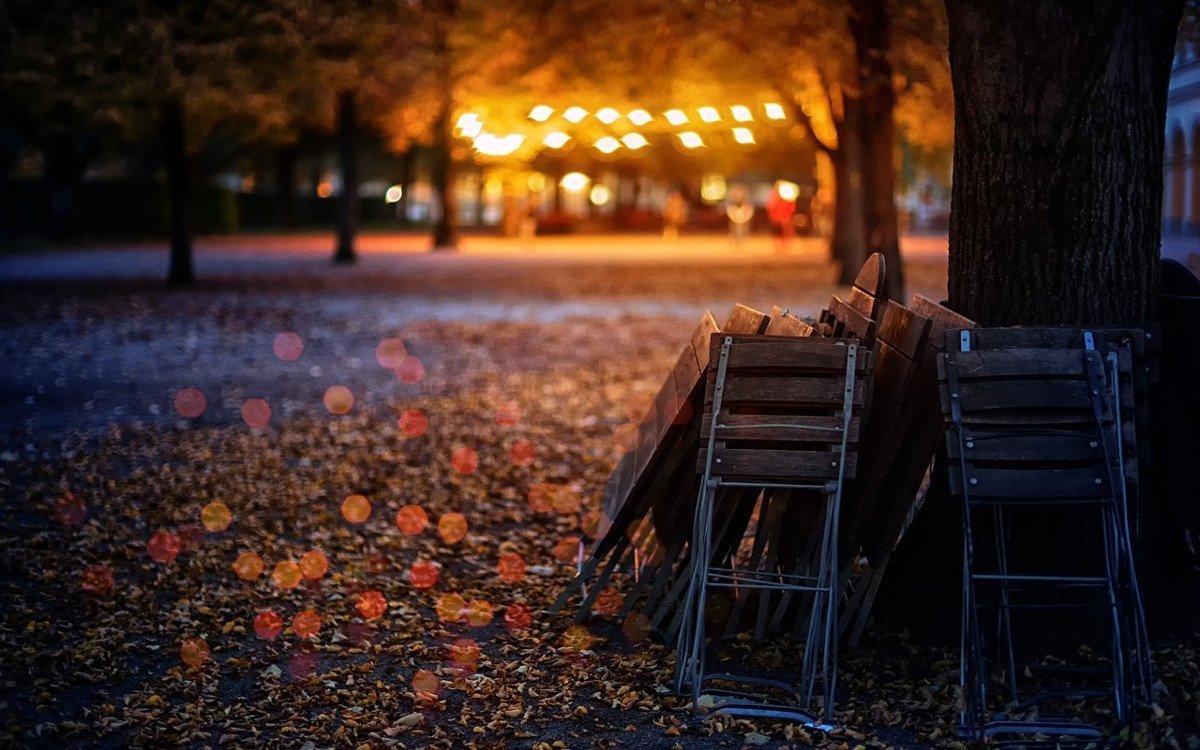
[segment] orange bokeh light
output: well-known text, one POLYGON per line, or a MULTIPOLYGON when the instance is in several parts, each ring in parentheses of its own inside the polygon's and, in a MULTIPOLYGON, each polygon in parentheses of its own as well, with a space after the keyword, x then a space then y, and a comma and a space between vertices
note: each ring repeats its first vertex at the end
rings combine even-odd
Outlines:
POLYGON ((285 560, 277 563, 273 571, 272 577, 273 581, 278 588, 285 590, 289 590, 294 588, 299 585, 302 579, 303 575, 299 565, 295 562, 290 560, 285 560))
POLYGON ((497 568, 500 579, 505 583, 512 584, 520 583, 524 578, 526 571, 526 565, 521 555, 514 553, 507 553, 500 556, 497 568))
POLYGON ((560 485, 552 496, 553 508, 557 512, 564 515, 578 513, 582 503, 582 498, 579 490, 572 486, 568 485, 560 485))
POLYGON ((407 351, 403 342, 397 338, 383 338, 377 346, 376 351, 376 361, 383 367, 390 369, 394 369, 400 366, 407 355, 407 351))
POLYGON ((264 400, 260 398, 253 398, 245 400, 241 409, 241 415, 244 422, 251 428, 260 428, 265 426, 270 421, 271 411, 269 404, 264 400))
POLYGON ((444 593, 437 598, 435 605, 436 612, 440 620, 447 623, 459 622, 463 617, 466 603, 461 595, 454 593, 444 593))
POLYGON ((411 438, 419 437, 425 433, 429 424, 428 419, 420 409, 412 408, 402 413, 399 419, 399 427, 406 437, 411 438))
POLYGON ((452 512, 444 515, 439 519, 438 528, 439 534, 443 542, 447 544, 452 544, 456 543, 464 538, 467 532, 468 526, 465 516, 459 513, 452 512))
POLYGON ((553 554, 556 560, 564 564, 574 564, 578 562, 579 558, 579 545, 580 539, 576 536, 568 536, 560 539, 553 549, 553 554))
POLYGON ((429 522, 427 514, 421 506, 414 504, 410 504, 401 508, 396 517, 396 524, 405 535, 414 536, 423 532, 427 527, 429 522))
POLYGON ((495 416, 496 422, 500 425, 506 427, 511 427, 515 426, 520 422, 521 416, 521 411, 519 405, 516 401, 508 401, 496 409, 495 416))
POLYGON ((423 590, 432 588, 437 582, 439 575, 438 567, 432 562, 428 561, 418 561, 411 566, 408 572, 409 582, 415 588, 423 590))
POLYGON ((460 446, 454 450, 451 459, 451 464, 456 473, 465 474, 473 473, 478 468, 479 460, 476 451, 466 446, 460 446))
POLYGON ((450 647, 450 659, 452 667, 460 671, 472 672, 476 669, 480 653, 480 648, 474 640, 469 638, 462 638, 455 641, 450 647))
POLYGON ((261 557, 256 553, 252 551, 246 551, 239 554, 232 566, 234 571, 242 580, 253 580, 259 577, 264 571, 264 563, 261 557))
POLYGON ((364 495, 358 494, 353 494, 346 497, 341 506, 341 512, 346 521, 356 524, 365 522, 371 514, 372 508, 370 501, 364 495))
POLYGON ((532 485, 529 490, 528 495, 529 503, 534 512, 541 513, 548 513, 553 509, 554 495, 557 491, 557 485, 543 482, 539 482, 532 485))
POLYGON ((366 620, 370 620, 375 619, 383 615, 386 610, 387 600, 380 591, 368 591, 359 595, 356 605, 356 608, 361 617, 366 620))
POLYGON ((484 627, 492 621, 494 614, 494 608, 488 601, 476 599, 471 601, 467 606, 466 611, 466 618, 468 623, 474 627, 484 627))
POLYGON ((223 503, 218 501, 207 504, 201 511, 200 518, 203 525, 206 530, 214 533, 223 531, 228 528, 232 521, 232 514, 229 508, 223 503))
POLYGON ((262 610, 255 618, 253 624, 253 628, 257 636, 263 640, 274 640, 282 631, 283 626, 282 619, 277 613, 271 610, 262 610))
POLYGON ((510 458, 513 464, 520 467, 526 467, 532 465, 536 459, 536 447, 532 442, 526 439, 518 439, 511 445, 509 450, 510 458))
POLYGON ((294 633, 299 637, 307 639, 314 638, 319 632, 321 628, 321 620, 319 615, 312 609, 308 609, 300 612, 295 615, 292 621, 292 628, 294 633))
POLYGON ((576 624, 567 628, 562 638, 562 645, 569 650, 580 652, 590 648, 595 639, 585 626, 576 624))
POLYGON ((420 359, 412 355, 409 355, 404 357, 400 363, 395 369, 395 373, 398 379, 403 383, 411 385, 419 382, 425 377, 425 369, 423 364, 420 359))
POLYGON ((295 361, 302 355, 304 347, 303 342, 299 335, 293 332, 281 332, 274 337, 273 344, 273 351, 278 358, 283 361, 295 361))
POLYGON ((598 594, 593 607, 596 612, 605 617, 611 617, 619 612, 623 603, 624 598, 620 592, 611 587, 607 587, 598 594))
POLYGON ((299 563, 299 567, 303 576, 308 579, 319 579, 327 572, 329 565, 327 556, 321 550, 310 550, 302 556, 299 563))
POLYGON ((349 413, 353 407, 354 403, 354 397, 350 389, 342 385, 335 385, 329 387, 325 392, 323 396, 323 404, 329 413, 335 415, 343 415, 349 413))
POLYGON ((184 640, 181 645, 180 652, 180 657, 182 661, 190 667, 196 668, 203 664, 208 658, 210 654, 210 649, 206 642, 200 638, 190 638, 184 640))
POLYGON ((81 576, 80 587, 86 593, 97 596, 105 596, 113 590, 114 580, 112 570, 106 565, 102 563, 96 563, 85 568, 81 576))
POLYGON ((509 605, 506 609, 504 617, 504 623, 507 629, 511 631, 522 630, 526 629, 532 624, 532 613, 528 606, 520 602, 516 602, 509 605))
POLYGON ((202 392, 195 388, 187 388, 179 391, 174 398, 174 408, 180 416, 189 419, 199 417, 204 411, 206 407, 206 400, 202 392))
POLYGON ((157 563, 168 563, 174 560, 181 550, 181 542, 178 536, 172 532, 161 530, 152 535, 147 544, 147 550, 151 558, 157 563))
POLYGON ((429 703, 436 700, 440 692, 440 682, 436 674, 428 670, 418 670, 414 675, 411 682, 412 687, 418 700, 424 702, 429 703))
POLYGON ((83 521, 87 513, 87 507, 83 499, 68 490, 55 500, 53 508, 53 516, 59 522, 65 525, 77 525, 83 521))

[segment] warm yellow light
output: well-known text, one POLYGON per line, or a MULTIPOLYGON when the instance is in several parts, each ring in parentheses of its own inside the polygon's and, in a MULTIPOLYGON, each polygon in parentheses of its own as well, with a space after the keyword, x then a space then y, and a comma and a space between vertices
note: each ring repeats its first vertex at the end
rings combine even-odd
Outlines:
POLYGON ((456 122, 456 128, 462 130, 472 124, 479 122, 478 114, 468 112, 460 116, 456 122))
POLYGON ((548 147, 553 149, 557 149, 562 147, 570 140, 570 136, 560 131, 555 131, 546 135, 543 140, 543 144, 548 147))
POLYGON ((317 197, 324 198, 329 198, 333 193, 333 185, 331 181, 326 179, 319 182, 316 189, 317 197))
POLYGON ((780 120, 785 119, 786 115, 782 105, 778 103, 768 103, 764 105, 765 113, 768 118, 774 120, 780 120))
POLYGON ((559 185, 566 191, 570 193, 580 193, 586 188, 590 181, 588 176, 579 172, 571 172, 564 175, 561 179, 559 185))
POLYGON ((753 134, 748 128, 742 127, 735 127, 733 130, 733 135, 736 142, 743 144, 752 144, 756 142, 753 134))
POLYGON ((707 174, 702 177, 701 186, 701 198, 708 203, 714 203, 725 199, 727 192, 727 186, 724 177, 719 174, 707 174))
POLYGON ((612 107, 606 107, 599 110, 596 114, 597 119, 606 124, 610 124, 616 121, 620 117, 620 113, 612 107))
POLYGON ((474 139, 474 147, 481 154, 489 156, 506 156, 516 151, 523 144, 524 136, 517 134, 512 134, 502 137, 489 133, 481 133, 474 139))
POLYGON ((752 114, 746 106, 740 105, 735 105, 730 108, 734 120, 741 122, 748 122, 753 120, 752 114))
POLYGON ((644 109, 635 109, 627 115, 628 119, 634 124, 638 126, 644 125, 652 120, 652 116, 644 109))
POLYGON ((648 142, 644 136, 637 132, 627 134, 621 138, 621 142, 627 147, 634 150, 647 146, 648 142))
POLYGON ((459 127, 462 137, 473 139, 480 135, 482 131, 483 123, 477 120, 473 120, 459 127))
POLYGON ((578 123, 587 115, 587 111, 581 107, 577 106, 569 107, 563 114, 563 117, 570 122, 574 123, 578 123))
POLYGON ((602 184, 596 184, 589 193, 589 199, 592 204, 598 206, 602 206, 608 203, 611 195, 609 188, 602 184))
POLYGON ((702 121, 709 123, 720 121, 720 113, 713 107, 709 106, 699 107, 697 111, 702 121))
POLYGON ((673 109, 665 112, 664 115, 670 124, 677 126, 688 122, 688 117, 684 112, 678 109, 673 109))
POLYGON ((603 153, 609 154, 620 148, 620 143, 616 138, 609 136, 605 136, 596 141, 595 147, 603 153))
POLYGON ((385 202, 390 204, 393 203, 397 203, 403 197, 403 188, 399 185, 393 185, 388 187, 385 194, 385 202))
POLYGON ((690 131, 686 131, 678 134, 683 145, 687 148, 696 148, 704 145, 702 138, 697 133, 690 131))
POLYGON ((544 174, 537 172, 532 172, 527 179, 527 187, 529 191, 535 193, 540 192, 545 188, 546 180, 544 174))
POLYGON ((530 112, 528 116, 529 118, 539 122, 545 122, 554 113, 554 109, 546 105, 536 105, 530 112))
POLYGON ((787 201, 795 201, 799 194, 799 186, 793 182, 781 180, 777 182, 776 189, 780 197, 787 201))

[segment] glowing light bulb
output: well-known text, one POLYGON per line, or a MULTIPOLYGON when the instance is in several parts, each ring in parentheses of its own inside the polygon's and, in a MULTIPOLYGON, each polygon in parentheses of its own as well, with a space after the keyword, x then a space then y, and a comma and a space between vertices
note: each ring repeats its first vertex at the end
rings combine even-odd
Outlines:
POLYGON ((752 114, 746 106, 740 105, 735 105, 730 107, 731 113, 735 121, 742 122, 748 122, 753 120, 752 114))
POLYGON ((620 143, 616 138, 609 136, 605 136, 596 141, 595 147, 603 153, 609 154, 620 148, 620 143))
POLYGON ((579 172, 572 172, 563 176, 560 182, 561 187, 569 193, 580 193, 586 188, 590 181, 588 176, 579 172))
POLYGON ((570 140, 570 136, 560 131, 555 131, 546 135, 542 143, 549 148, 556 149, 561 148, 570 140))
POLYGON ((609 107, 606 107, 599 110, 596 114, 597 119, 606 124, 610 124, 616 121, 620 116, 619 112, 613 108, 609 107))
POLYGON ((592 204, 598 206, 606 205, 611 197, 611 193, 608 187, 599 183, 593 187, 589 195, 589 199, 592 204))
POLYGON ((528 116, 529 118, 539 122, 545 122, 553 114, 554 109, 546 105, 538 105, 531 110, 528 116))
POLYGON ((799 194, 799 186, 793 182, 785 181, 779 181, 777 184, 777 191, 780 197, 787 201, 792 201, 796 200, 799 194))
POLYGON ((741 144, 752 144, 756 142, 753 134, 748 128, 742 127, 735 127, 733 130, 733 134, 735 141, 741 144))
POLYGON ((587 111, 581 107, 577 106, 569 107, 563 114, 563 118, 573 123, 578 123, 587 115, 587 111))
POLYGON ((665 111, 664 115, 670 124, 677 126, 688 122, 688 117, 682 110, 676 109, 665 111))
POLYGON ((686 131, 678 134, 681 141, 684 146, 689 149, 701 147, 705 144, 702 139, 697 133, 690 131, 686 131))
POLYGON ((395 203, 401 200, 403 193, 403 188, 399 185, 393 185, 388 187, 385 196, 385 202, 390 204, 395 203))
POLYGON ((634 124, 640 126, 644 125, 652 120, 652 116, 644 109, 636 109, 628 113, 627 118, 634 124))
POLYGON ((697 111, 702 121, 709 123, 720 121, 720 113, 713 107, 709 106, 699 107, 697 111))
POLYGON ((647 146, 648 142, 646 138, 639 133, 629 133, 621 138, 621 142, 627 147, 634 150, 647 146))
POLYGON ((764 105, 765 114, 768 118, 774 120, 780 120, 785 119, 786 115, 784 109, 780 103, 768 103, 764 105))
POLYGON ((456 122, 456 128, 463 130, 470 126, 479 122, 478 114, 469 112, 461 115, 456 122))

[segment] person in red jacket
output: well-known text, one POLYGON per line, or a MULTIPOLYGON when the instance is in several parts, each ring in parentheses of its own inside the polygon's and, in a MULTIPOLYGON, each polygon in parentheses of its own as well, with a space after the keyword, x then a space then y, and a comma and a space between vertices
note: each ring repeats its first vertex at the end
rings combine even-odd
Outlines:
POLYGON ((794 184, 781 181, 777 181, 767 202, 766 210, 776 238, 776 251, 780 253, 787 253, 794 230, 793 219, 796 209, 797 191, 794 184))

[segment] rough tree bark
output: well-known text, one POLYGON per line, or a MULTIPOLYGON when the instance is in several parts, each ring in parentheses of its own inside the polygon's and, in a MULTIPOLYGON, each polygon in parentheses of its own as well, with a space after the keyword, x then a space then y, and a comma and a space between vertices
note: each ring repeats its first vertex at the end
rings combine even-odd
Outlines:
POLYGON ((338 94, 337 121, 337 135, 341 189, 337 203, 337 241, 334 259, 336 263, 350 264, 356 261, 355 242, 358 220, 357 170, 355 148, 356 112, 354 91, 346 90, 338 94))
POLYGON ((433 231, 433 250, 456 250, 458 245, 458 214, 457 197, 454 190, 455 172, 452 154, 453 102, 452 93, 448 88, 444 93, 436 121, 432 154, 432 180, 434 191, 439 199, 441 210, 433 231))
POLYGON ((159 113, 159 126, 166 170, 169 226, 169 260, 168 281, 170 285, 192 285, 195 281, 192 251, 190 177, 190 166, 186 151, 183 102, 177 98, 170 98, 161 103, 159 113))
POLYGON ((401 196, 397 206, 397 216, 400 223, 406 226, 409 222, 409 208, 411 200, 411 192, 414 181, 415 163, 416 154, 415 147, 411 146, 405 150, 401 162, 401 196))
POLYGON ((950 229, 949 290, 951 307, 985 325, 1137 323, 1153 318, 1158 286, 1165 100, 1182 0, 1132 4, 1123 0, 1056 0, 1047 2, 946 0, 956 125, 950 229))

